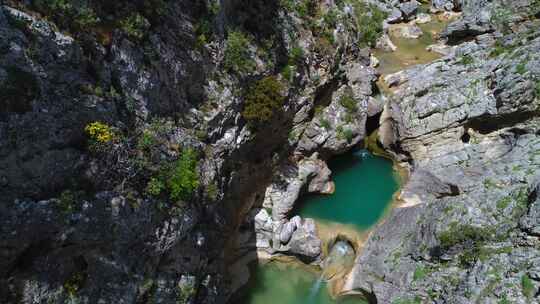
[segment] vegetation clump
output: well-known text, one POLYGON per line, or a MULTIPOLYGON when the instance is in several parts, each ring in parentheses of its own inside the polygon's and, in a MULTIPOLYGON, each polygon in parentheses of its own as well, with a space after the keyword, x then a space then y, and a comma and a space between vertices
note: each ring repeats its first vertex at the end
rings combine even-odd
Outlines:
POLYGON ((77 272, 72 275, 69 279, 64 282, 63 286, 65 291, 70 298, 74 298, 79 290, 81 289, 84 283, 85 279, 84 275, 81 273, 77 272))
POLYGON ((228 35, 225 48, 224 61, 224 67, 229 70, 239 73, 246 73, 250 71, 255 66, 255 62, 251 57, 249 50, 250 41, 244 33, 240 31, 231 31, 228 35))
POLYGON ((459 258, 460 264, 465 267, 471 267, 477 260, 486 258, 488 255, 496 253, 505 253, 507 249, 501 250, 485 248, 484 246, 487 241, 495 239, 495 232, 493 228, 489 227, 490 228, 477 227, 470 225, 452 225, 450 229, 441 233, 438 237, 441 249, 446 251, 455 246, 462 246, 463 250, 459 258))
POLYGON ((159 196, 165 188, 165 184, 159 179, 155 177, 151 177, 149 181, 145 190, 147 194, 151 195, 152 196, 159 196))
POLYGON ((157 197, 163 194, 168 194, 169 199, 173 201, 177 201, 181 200, 186 201, 190 200, 200 183, 199 179, 198 164, 198 156, 196 151, 192 148, 184 148, 179 159, 170 165, 162 167, 158 175, 150 178, 145 189, 146 194, 152 196, 157 197))
POLYGON ((282 94, 284 87, 274 76, 268 76, 256 82, 254 86, 250 88, 245 98, 245 106, 242 115, 248 122, 254 124, 267 122, 271 120, 275 113, 283 104, 286 98, 282 94))
POLYGON ((522 291, 523 295, 527 297, 528 298, 532 298, 535 292, 535 287, 532 281, 527 274, 524 274, 521 278, 521 283, 522 291))
POLYGON ((360 39, 360 43, 361 43, 367 46, 375 46, 376 41, 383 32, 383 28, 382 25, 384 20, 387 16, 387 14, 381 10, 375 5, 371 4, 368 5, 361 1, 353 1, 353 7, 356 20, 357 29, 360 39))
POLYGON ((89 124, 85 127, 85 132, 89 135, 90 139, 98 143, 107 143, 112 141, 114 137, 114 133, 111 128, 111 127, 106 124, 99 122, 96 121, 89 124))
POLYGON ((125 34, 129 37, 136 40, 141 40, 145 35, 146 31, 150 25, 147 19, 142 16, 142 15, 138 13, 134 13, 129 16, 120 22, 120 27, 125 34))
POLYGON ((180 159, 176 161, 170 173, 167 183, 170 193, 170 198, 173 200, 189 200, 199 185, 199 176, 197 170, 198 163, 197 154, 194 149, 188 148, 183 151, 180 159))
POLYGON ((353 97, 352 98, 351 94, 343 94, 340 98, 339 103, 340 101, 341 106, 342 106, 350 113, 355 112, 357 109, 357 104, 353 97))

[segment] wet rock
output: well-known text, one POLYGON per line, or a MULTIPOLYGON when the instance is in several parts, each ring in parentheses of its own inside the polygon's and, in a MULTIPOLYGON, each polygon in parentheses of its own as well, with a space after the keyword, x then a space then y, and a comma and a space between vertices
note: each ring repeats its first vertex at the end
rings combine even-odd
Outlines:
POLYGON ((416 0, 414 0, 410 1, 404 2, 399 5, 399 8, 403 14, 404 19, 407 20, 412 20, 418 9, 420 5, 416 0))
POLYGON ((428 23, 432 21, 432 17, 429 14, 421 13, 417 15, 415 20, 413 21, 417 24, 423 24, 428 23))
POLYGON ((317 259, 321 253, 321 248, 322 244, 320 240, 317 236, 315 223, 313 219, 304 219, 302 223, 292 235, 291 239, 289 243, 289 252, 295 255, 299 255, 306 258, 310 261, 317 259))
POLYGON ((387 51, 395 51, 397 48, 393 43, 390 38, 387 34, 383 34, 382 36, 378 38, 376 44, 376 48, 379 49, 387 51))
POLYGON ((423 35, 422 31, 415 23, 411 22, 412 23, 401 24, 395 25, 390 28, 390 32, 393 33, 394 36, 409 39, 417 39, 423 35))

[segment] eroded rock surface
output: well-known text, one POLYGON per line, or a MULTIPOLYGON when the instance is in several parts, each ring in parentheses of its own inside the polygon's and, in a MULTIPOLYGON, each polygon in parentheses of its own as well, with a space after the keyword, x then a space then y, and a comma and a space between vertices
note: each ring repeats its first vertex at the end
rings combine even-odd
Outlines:
MULTIPOLYGON (((376 297, 379 304, 400 300, 440 303, 447 301, 454 303, 494 303, 503 299, 512 303, 536 303, 539 285, 537 278, 539 252, 537 201, 540 141, 539 135, 540 77, 540 33, 537 19, 519 24, 519 29, 512 33, 485 34, 459 45, 453 53, 430 64, 419 66, 388 76, 387 81, 396 88, 382 115, 381 140, 400 159, 409 166, 410 176, 399 195, 403 205, 398 208, 375 229, 359 257, 344 290, 361 290, 376 297), (528 290, 523 289, 524 280, 529 284, 528 290)), ((468 35, 475 35, 495 30, 498 25, 475 19, 476 28, 470 25, 468 35)), ((463 18, 447 28, 451 33, 457 24, 472 24, 469 17, 482 18, 482 14, 474 10, 465 10, 463 18)), ((476 3, 484 11, 489 7, 476 3)))

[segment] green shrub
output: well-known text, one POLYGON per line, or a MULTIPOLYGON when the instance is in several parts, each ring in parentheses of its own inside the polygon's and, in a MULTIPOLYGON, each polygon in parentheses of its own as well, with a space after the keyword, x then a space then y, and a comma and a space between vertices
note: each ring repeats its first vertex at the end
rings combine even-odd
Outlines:
POLYGON ((529 298, 533 297, 533 296, 535 292, 535 287, 532 281, 528 276, 529 275, 525 274, 521 277, 521 283, 522 291, 523 295, 529 298))
POLYGON ((150 149, 157 144, 157 140, 153 133, 149 130, 144 130, 142 134, 138 139, 137 148, 141 150, 148 150, 150 149))
POLYGON ((282 96, 283 86, 274 76, 268 76, 256 82, 254 86, 250 88, 245 98, 245 106, 242 115, 249 123, 262 123, 270 121, 274 115, 282 106, 286 96, 282 96))
POLYGON ((120 27, 124 33, 125 33, 131 38, 137 40, 141 40, 145 35, 146 31, 149 27, 149 23, 140 13, 134 13, 120 22, 120 27))
POLYGON ((178 286, 177 298, 176 303, 179 304, 185 304, 189 303, 190 298, 194 296, 196 292, 196 291, 194 287, 191 285, 184 285, 182 286, 178 286))
POLYGON ((329 121, 327 119, 321 118, 320 120, 320 124, 325 130, 329 130, 331 129, 331 125, 329 121))
POLYGON ((502 54, 509 52, 511 52, 514 48, 514 46, 508 45, 503 44, 500 40, 497 40, 494 45, 489 55, 492 58, 497 57, 502 54))
POLYGON ((250 54, 249 49, 250 41, 243 32, 237 31, 231 31, 228 35, 225 48, 224 61, 224 67, 229 70, 240 73, 246 73, 255 67, 255 63, 250 54))
POLYGON ((79 290, 81 289, 85 281, 85 276, 81 273, 78 272, 73 274, 72 273, 71 277, 66 280, 63 285, 63 288, 70 298, 74 298, 79 290))
POLYGON ((372 4, 367 5, 363 2, 359 0, 355 0, 352 2, 356 20, 357 29, 360 39, 360 43, 361 43, 367 46, 373 46, 378 38, 383 32, 382 24, 387 15, 386 13, 382 11, 376 6, 372 4))
POLYGON ((62 27, 78 31, 86 31, 97 24, 100 20, 92 8, 87 4, 70 0, 35 0, 32 5, 38 10, 49 16, 62 27))
POLYGON ((352 130, 348 129, 345 129, 341 126, 340 125, 337 129, 337 135, 339 139, 345 140, 349 143, 353 141, 352 140, 354 136, 352 130))
POLYGON ((289 64, 292 65, 296 65, 300 64, 303 59, 304 55, 304 52, 302 48, 298 46, 294 46, 290 51, 289 56, 289 64))
POLYGON ((496 203, 496 207, 500 210, 502 210, 506 209, 511 202, 512 201, 511 197, 505 197, 501 199, 496 203))
POLYGON ((292 82, 292 76, 293 74, 291 65, 286 65, 283 69, 281 73, 284 79, 290 82, 291 80, 292 82))
POLYGON ((392 304, 421 304, 422 302, 420 297, 417 296, 413 298, 399 298, 392 301, 392 304))
POLYGON ((471 241, 474 243, 480 243, 490 239, 492 239, 494 233, 493 229, 489 228, 476 227, 471 225, 453 225, 450 229, 439 234, 438 238, 442 249, 447 250, 456 245, 463 243, 467 241, 471 241))
POLYGON ((540 99, 540 80, 537 80, 536 82, 535 89, 534 94, 535 92, 535 97, 538 99, 540 99))
POLYGON ((357 104, 354 98, 349 94, 343 94, 340 98, 339 103, 350 113, 355 112, 357 109, 357 104))
POLYGON ((519 63, 516 67, 516 72, 521 75, 525 74, 527 71, 526 66, 524 62, 519 63))
POLYGON ((295 10, 296 12, 301 18, 310 17, 317 15, 318 9, 318 1, 316 0, 298 0, 300 1, 296 3, 295 10))
POLYGON ((327 28, 336 28, 338 21, 338 11, 335 9, 331 9, 323 16, 324 22, 327 28))
POLYGON ((145 190, 147 194, 151 195, 152 196, 159 196, 165 188, 165 184, 159 179, 154 177, 152 177, 149 181, 145 190))
POLYGON ((64 190, 60 195, 59 202, 59 206, 63 213, 69 214, 73 212, 75 208, 76 196, 74 192, 70 190, 64 190))
POLYGON ((465 65, 470 65, 474 63, 474 58, 470 55, 465 55, 461 57, 461 59, 460 63, 461 63, 465 65))
POLYGON ((422 280, 425 276, 426 278, 427 273, 426 269, 422 266, 417 266, 414 272, 413 277, 413 281, 415 281, 422 280))
POLYGON ((197 170, 198 163, 197 154, 195 150, 191 148, 186 148, 182 153, 180 159, 175 162, 167 180, 167 186, 169 190, 171 200, 189 200, 199 185, 199 176, 197 170))
POLYGON ((218 188, 215 182, 211 182, 206 188, 206 193, 209 199, 210 198, 212 200, 216 200, 219 192, 218 188))
POLYGON ((295 8, 295 0, 280 0, 280 6, 286 10, 287 11, 293 11, 295 8))

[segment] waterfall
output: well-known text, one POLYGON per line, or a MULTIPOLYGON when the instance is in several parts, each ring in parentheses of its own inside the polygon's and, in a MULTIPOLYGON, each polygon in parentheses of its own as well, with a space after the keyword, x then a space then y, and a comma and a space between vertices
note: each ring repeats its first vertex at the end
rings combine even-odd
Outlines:
POLYGON ((324 280, 324 271, 319 278, 315 283, 310 290, 310 293, 308 299, 308 304, 315 303, 315 300, 324 280))

